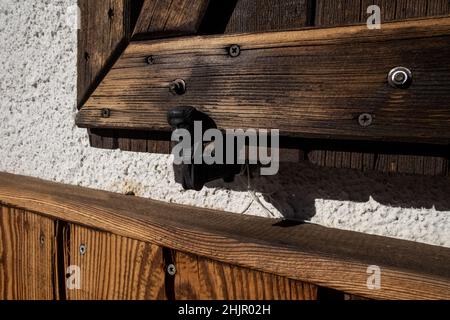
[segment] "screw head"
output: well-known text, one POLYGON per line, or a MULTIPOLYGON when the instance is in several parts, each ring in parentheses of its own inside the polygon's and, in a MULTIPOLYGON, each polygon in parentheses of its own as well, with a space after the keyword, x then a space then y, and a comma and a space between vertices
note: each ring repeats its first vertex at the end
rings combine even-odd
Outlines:
POLYGON ((397 67, 392 69, 389 73, 388 77, 388 81, 391 86, 395 88, 399 88, 404 89, 408 88, 412 83, 412 78, 413 80, 412 72, 407 68, 401 67, 397 67))
POLYGON ((152 65, 154 62, 154 57, 152 56, 148 56, 145 60, 147 64, 152 65))
POLYGON ((105 108, 101 110, 101 117, 104 118, 109 118, 111 115, 111 110, 107 108, 105 108))
POLYGON ((373 122, 373 117, 372 115, 367 113, 362 113, 358 118, 358 122, 361 127, 369 127, 373 122))
POLYGON ((167 270, 168 274, 172 276, 174 276, 176 273, 176 268, 174 264, 170 264, 169 266, 168 264, 167 270))
POLYGON ((186 85, 185 81, 181 79, 177 79, 177 80, 172 81, 169 86, 169 90, 172 94, 177 95, 182 95, 186 93, 186 85))
POLYGON ((240 46, 236 44, 232 45, 231 45, 229 49, 229 55, 232 57, 238 57, 240 54, 240 46))
POLYGON ((79 248, 79 251, 81 255, 85 255, 87 250, 86 245, 82 244, 81 244, 79 248))

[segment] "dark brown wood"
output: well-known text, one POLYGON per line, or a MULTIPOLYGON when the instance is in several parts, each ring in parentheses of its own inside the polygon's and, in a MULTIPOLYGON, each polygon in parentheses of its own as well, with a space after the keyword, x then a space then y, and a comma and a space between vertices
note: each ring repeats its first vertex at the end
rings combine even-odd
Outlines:
MULTIPOLYGON (((446 15, 450 13, 450 3, 446 0, 412 1, 390 0, 369 0, 355 1, 341 0, 295 1, 291 0, 275 1, 264 0, 255 5, 254 0, 239 0, 225 32, 239 32, 279 30, 297 28, 308 25, 323 26, 335 26, 345 24, 364 23, 367 18, 366 8, 370 5, 375 4, 381 7, 382 21, 386 21, 423 16, 433 16, 446 15)), ((396 155, 379 154, 381 155, 355 152, 342 152, 335 156, 333 151, 309 151, 306 157, 318 165, 366 170, 378 169, 385 172, 411 173, 415 174, 440 175, 449 173, 449 161, 445 158, 417 156, 401 156, 404 160, 400 160, 396 155), (388 168, 381 164, 390 162, 388 168), (397 167, 396 171, 392 171, 393 167, 397 167), (376 158, 377 163, 373 163, 376 158)), ((120 147, 124 150, 131 151, 161 153, 170 153, 170 143, 164 139, 153 140, 147 139, 146 143, 140 138, 134 139, 132 135, 124 139, 121 131, 116 131, 119 140, 110 136, 98 135, 94 133, 90 134, 92 146, 101 148, 112 149, 120 147)), ((148 3, 142 11, 141 22, 144 15, 151 16, 151 11, 158 7, 162 8, 163 0, 151 7, 148 3)), ((89 1, 90 11, 99 11, 98 17, 103 17, 101 6, 95 3, 97 1, 89 1)), ((161 30, 154 29, 152 33, 148 33, 145 37, 154 37, 165 33, 161 30)), ((137 11, 137 3, 133 1, 131 11, 137 11)), ((89 37, 93 37, 97 34, 91 32, 89 37)), ((220 14, 226 14, 223 9, 220 14)), ((86 34, 86 30, 82 30, 83 34, 86 34)), ((82 48, 83 42, 78 47, 82 48)), ((96 17, 93 13, 90 17, 96 17)), ((206 29, 201 31, 208 33, 206 29)), ((80 36, 80 40, 86 37, 80 36)), ((85 71, 79 70, 80 74, 85 71)))
POLYGON ((130 35, 129 24, 130 15, 129 0, 112 0, 108 1, 98 0, 78 0, 78 4, 81 12, 81 27, 78 33, 78 104, 80 107, 107 72, 108 68, 114 61, 124 48, 130 35))
MULTIPOLYGON (((381 17, 383 22, 399 20, 408 18, 446 15, 450 13, 450 3, 446 0, 422 0, 414 1, 392 0, 362 0, 361 4, 356 1, 350 2, 346 0, 319 0, 317 3, 315 24, 319 27, 324 26, 338 26, 344 24, 349 24, 364 23, 368 18, 367 9, 370 5, 378 5, 381 10, 381 17), (333 6, 333 10, 329 9, 333 6)), ((349 168, 362 170, 373 169, 384 172, 429 175, 447 175, 449 166, 448 158, 409 155, 381 154, 364 154, 357 152, 344 152, 345 160, 338 164, 334 163, 335 151, 315 150, 308 153, 308 158, 314 163, 325 166, 349 168), (359 161, 355 162, 352 160, 362 158, 370 160, 363 163, 359 161)))
POLYGON ((196 34, 201 23, 209 3, 209 0, 145 0, 133 34, 134 37, 157 36, 168 36, 181 35, 196 34))
POLYGON ((174 278, 174 291, 176 300, 317 300, 317 287, 313 285, 270 274, 226 264, 180 252, 176 252, 174 262, 176 266, 177 272, 174 278))
POLYGON ((55 252, 55 236, 54 232, 55 226, 54 222, 50 219, 33 214, 22 210, 0 206, 0 300, 51 300, 57 298, 57 292, 54 292, 53 288, 57 280, 53 263, 55 252))
POLYGON ((450 99, 447 80, 450 76, 444 62, 450 55, 450 18, 443 18, 384 24, 382 30, 372 31, 363 26, 330 29, 229 36, 201 37, 132 43, 79 113, 76 121, 80 127, 114 128, 144 130, 169 130, 166 114, 169 109, 183 105, 195 106, 211 116, 220 128, 280 129, 282 135, 344 139, 382 140, 437 143, 447 144, 450 140, 450 109, 447 104, 450 99), (412 69, 415 77, 412 87, 407 90, 391 88, 387 83, 387 75, 393 66, 405 65, 412 69), (173 96, 168 89, 171 80, 182 77, 188 84, 188 91, 182 96, 173 96), (358 115, 369 112, 375 118, 372 126, 363 129, 358 123, 358 115), (238 42, 242 48, 241 56, 233 60, 227 54, 227 47, 238 42), (149 55, 158 56, 158 61, 149 67, 144 58, 149 55), (108 106, 111 110, 111 117, 101 118, 101 110, 108 106))
POLYGON ((251 32, 278 31, 290 29, 296 29, 304 27, 308 25, 308 0, 280 0, 276 1, 270 0, 240 0, 237 4, 228 24, 225 33, 240 33, 251 32))
MULTIPOLYGON (((131 33, 131 18, 132 0, 113 0, 109 1, 101 0, 78 0, 81 16, 81 27, 78 32, 77 103, 79 109, 101 81, 128 43, 131 33)), ((113 149, 117 148, 117 140, 113 137, 107 137, 90 132, 89 134, 91 147, 106 149, 113 149)))
POLYGON ((284 227, 275 220, 239 215, 162 203, 150 200, 41 181, 37 179, 2 173, 0 177, 0 203, 25 209, 43 214, 53 218, 113 233, 117 235, 200 256, 222 262, 273 274, 369 298, 406 299, 450 299, 450 249, 406 241, 326 228, 310 224, 293 224, 284 227), (382 271, 382 290, 370 290, 366 287, 368 265, 378 265, 382 271))
POLYGON ((361 4, 361 0, 317 0, 315 24, 317 26, 332 26, 339 25, 354 24, 355 21, 359 21, 361 18, 360 12, 361 4))
POLYGON ((81 288, 77 290, 66 289, 66 297, 70 300, 161 300, 166 298, 165 289, 165 273, 161 247, 108 233, 71 225, 67 245, 69 252, 66 267, 70 265, 80 266, 81 275, 80 282, 81 288), (86 248, 84 254, 79 253, 81 244, 86 248))

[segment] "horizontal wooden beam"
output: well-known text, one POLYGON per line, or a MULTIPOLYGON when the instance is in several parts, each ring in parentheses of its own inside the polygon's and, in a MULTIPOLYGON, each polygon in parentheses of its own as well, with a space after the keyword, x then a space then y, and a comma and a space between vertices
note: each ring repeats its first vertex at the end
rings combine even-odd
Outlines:
POLYGON ((169 130, 166 118, 166 110, 185 105, 194 106, 208 114, 215 120, 219 128, 249 128, 280 129, 283 135, 332 139, 352 139, 438 143, 446 144, 450 142, 450 32, 450 17, 383 24, 382 30, 368 30, 366 25, 327 29, 236 35, 193 37, 170 40, 135 42, 131 44, 79 113, 76 121, 80 127, 146 130, 169 130), (389 71, 396 66, 408 67, 412 72, 414 79, 410 89, 391 88, 387 80, 389 71), (175 95, 168 91, 173 79, 184 79, 188 88, 184 95, 175 95), (240 45, 241 52, 238 57, 230 57, 228 50, 233 43, 240 45), (363 113, 372 116, 372 123, 361 127, 359 119, 363 113), (104 108, 111 110, 107 117, 101 116, 104 108), (148 65, 148 56, 153 57, 148 65))
POLYGON ((370 298, 405 299, 450 299, 450 249, 358 233, 325 228, 316 225, 259 218, 158 202, 145 199, 48 182, 32 178, 0 173, 0 203, 36 212, 53 218, 110 232, 115 234, 236 265, 283 276, 370 298), (367 286, 367 269, 371 264, 381 267, 381 290, 370 290, 367 286))

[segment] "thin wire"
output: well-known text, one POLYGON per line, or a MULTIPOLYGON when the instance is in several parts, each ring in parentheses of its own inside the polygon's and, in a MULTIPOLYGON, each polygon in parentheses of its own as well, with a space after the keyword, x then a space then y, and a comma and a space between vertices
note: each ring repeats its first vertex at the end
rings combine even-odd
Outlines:
POLYGON ((270 216, 274 218, 277 217, 277 216, 262 203, 260 198, 256 195, 255 191, 253 190, 251 186, 250 167, 248 162, 246 162, 244 173, 246 170, 247 174, 247 190, 252 199, 246 207, 244 211, 240 212, 242 214, 246 213, 254 202, 255 202, 270 216))

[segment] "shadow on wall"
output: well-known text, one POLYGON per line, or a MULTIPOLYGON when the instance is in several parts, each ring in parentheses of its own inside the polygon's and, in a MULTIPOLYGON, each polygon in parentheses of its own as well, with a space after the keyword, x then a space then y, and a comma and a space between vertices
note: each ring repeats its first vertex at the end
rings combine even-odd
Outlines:
MULTIPOLYGON (((262 193, 266 201, 272 204, 285 218, 308 221, 316 214, 315 199, 347 201, 365 203, 372 197, 375 201, 387 206, 404 208, 425 209, 430 209, 434 208, 439 211, 450 211, 450 177, 425 176, 396 174, 392 175, 380 172, 365 172, 349 169, 326 168, 313 165, 305 161, 298 163, 281 163, 279 174, 275 176, 256 177, 251 180, 251 189, 258 193, 262 193)), ((247 191, 247 183, 242 182, 247 179, 243 177, 237 177, 235 182, 231 184, 220 182, 209 183, 207 187, 231 189, 237 191, 247 191)))

